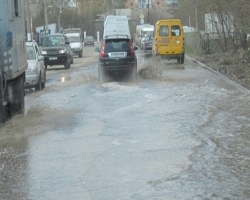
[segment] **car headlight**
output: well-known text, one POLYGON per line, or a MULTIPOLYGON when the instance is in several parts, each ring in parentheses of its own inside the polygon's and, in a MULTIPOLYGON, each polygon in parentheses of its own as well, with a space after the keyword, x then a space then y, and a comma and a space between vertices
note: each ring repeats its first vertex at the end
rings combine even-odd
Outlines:
POLYGON ((47 51, 41 51, 42 56, 43 55, 47 55, 47 51))
POLYGON ((67 51, 64 50, 59 50, 59 54, 63 54, 67 51))

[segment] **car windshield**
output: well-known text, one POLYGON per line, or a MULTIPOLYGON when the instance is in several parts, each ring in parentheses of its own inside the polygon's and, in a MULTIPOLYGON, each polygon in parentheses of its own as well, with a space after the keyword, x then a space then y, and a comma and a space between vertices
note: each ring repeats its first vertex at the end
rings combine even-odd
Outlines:
POLYGON ((62 36, 46 36, 48 37, 44 37, 43 40, 43 47, 58 46, 64 46, 65 44, 65 38, 62 36))
POLYGON ((76 42, 80 42, 81 41, 79 36, 69 36, 68 39, 68 41, 72 43, 76 42))
POLYGON ((128 40, 107 40, 106 42, 106 46, 105 48, 106 52, 113 52, 128 51, 129 49, 129 47, 128 40))
POLYGON ((33 46, 26 46, 26 54, 27 60, 36 60, 36 58, 33 46))
POLYGON ((93 40, 93 37, 91 36, 86 36, 86 38, 84 39, 89 40, 93 40))

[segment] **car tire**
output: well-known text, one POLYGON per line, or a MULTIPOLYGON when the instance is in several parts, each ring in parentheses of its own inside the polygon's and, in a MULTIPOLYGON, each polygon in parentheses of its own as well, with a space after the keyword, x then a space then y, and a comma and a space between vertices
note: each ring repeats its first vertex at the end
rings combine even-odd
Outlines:
POLYGON ((42 83, 42 88, 43 90, 46 86, 46 70, 44 70, 44 79, 42 83))
POLYGON ((133 67, 130 73, 132 73, 130 75, 130 79, 132 82, 136 82, 137 80, 137 66, 133 67))
POLYGON ((101 84, 106 82, 106 76, 104 72, 101 68, 102 67, 98 67, 98 83, 100 83, 101 84))
POLYGON ((180 64, 184 64, 185 54, 183 53, 180 59, 180 64))
POLYGON ((47 70, 47 63, 45 66, 45 70, 47 70))
POLYGON ((40 73, 39 77, 38 82, 35 86, 35 90, 37 91, 41 91, 42 90, 42 86, 41 73, 40 73))
POLYGON ((78 56, 80 57, 78 58, 82 58, 83 56, 83 52, 81 51, 78 56))
POLYGON ((69 69, 70 67, 70 62, 66 61, 64 65, 65 69, 69 69))

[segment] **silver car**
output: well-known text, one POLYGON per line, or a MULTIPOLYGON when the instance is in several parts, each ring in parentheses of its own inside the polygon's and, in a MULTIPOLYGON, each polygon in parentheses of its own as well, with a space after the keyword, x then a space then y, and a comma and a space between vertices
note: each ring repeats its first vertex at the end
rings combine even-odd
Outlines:
POLYGON ((34 87, 36 91, 39 91, 45 88, 46 82, 46 71, 44 63, 44 58, 40 53, 39 47, 35 41, 31 41, 33 42, 26 42, 26 53, 27 57, 28 67, 25 72, 26 76, 25 88, 32 88, 34 87))

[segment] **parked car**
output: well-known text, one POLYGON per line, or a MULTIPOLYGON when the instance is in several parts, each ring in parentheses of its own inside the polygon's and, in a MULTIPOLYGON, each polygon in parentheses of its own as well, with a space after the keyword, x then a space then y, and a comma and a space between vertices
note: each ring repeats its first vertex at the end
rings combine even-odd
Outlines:
POLYGON ((148 51, 148 50, 152 51, 152 36, 149 36, 148 39, 147 37, 143 43, 143 48, 144 52, 148 51))
POLYGON ((68 41, 66 36, 63 34, 51 34, 43 37, 42 50, 41 52, 44 57, 44 61, 45 67, 47 70, 47 66, 60 65, 65 65, 63 66, 67 69, 70 68, 70 65, 73 64, 73 52, 70 46, 70 42, 68 41))
POLYGON ((40 53, 39 47, 35 41, 31 42, 26 42, 26 53, 28 65, 28 67, 25 72, 26 76, 26 80, 25 85, 26 88, 30 88, 34 87, 36 91, 39 91, 45 88, 46 82, 46 71, 44 63, 44 58, 40 53))
POLYGON ((95 47, 95 51, 99 52, 98 76, 98 80, 100 84, 101 83, 106 82, 107 78, 108 75, 124 73, 128 73, 133 82, 137 80, 137 58, 135 52, 138 48, 139 47, 133 46, 132 40, 129 37, 125 35, 121 35, 117 36, 117 35, 113 36, 109 35, 111 36, 106 36, 102 43, 101 48, 95 47))
POLYGON ((84 47, 86 47, 88 45, 94 46, 94 40, 93 36, 86 36, 84 39, 84 47))

